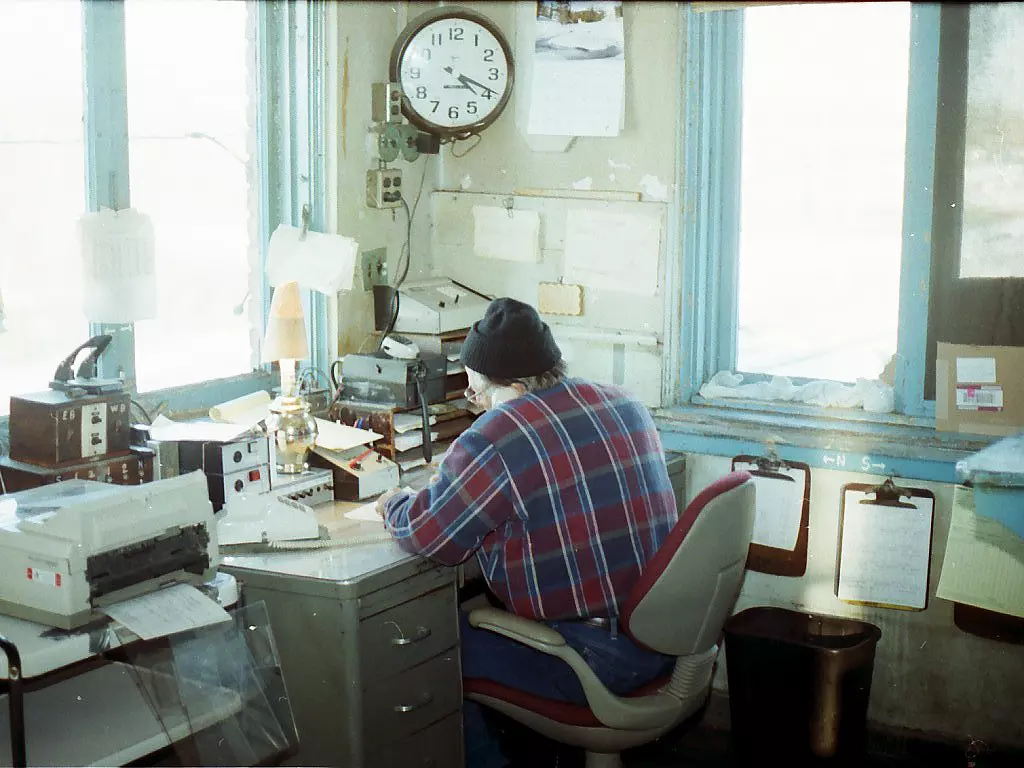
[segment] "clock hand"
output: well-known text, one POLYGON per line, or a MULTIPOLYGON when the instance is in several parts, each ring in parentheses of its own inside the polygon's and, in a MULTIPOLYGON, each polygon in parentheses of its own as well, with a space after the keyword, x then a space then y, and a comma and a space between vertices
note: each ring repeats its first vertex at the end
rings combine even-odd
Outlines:
MULTIPOLYGON (((442 70, 457 78, 463 88, 470 90, 474 95, 478 95, 477 94, 476 90, 472 88, 469 84, 464 81, 464 76, 460 75, 456 76, 455 72, 451 66, 445 66, 442 70)), ((459 87, 457 86, 448 86, 451 87, 459 87)))
MULTIPOLYGON (((485 98, 490 98, 492 94, 496 94, 496 91, 477 81, 464 75, 459 75, 458 80, 472 90, 473 85, 483 89, 483 94, 485 98)), ((473 94, 476 94, 475 89, 473 94)))

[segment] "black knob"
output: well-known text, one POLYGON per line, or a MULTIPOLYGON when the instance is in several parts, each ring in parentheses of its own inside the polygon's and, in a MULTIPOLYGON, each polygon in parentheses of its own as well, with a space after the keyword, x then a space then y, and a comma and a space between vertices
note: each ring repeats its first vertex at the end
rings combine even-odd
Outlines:
POLYGON ((233 460, 235 463, 239 463, 242 459, 242 454, 241 452, 236 450, 233 455, 233 460))
POLYGON ((234 482, 234 488, 237 492, 241 492, 244 486, 243 481, 239 479, 234 482))

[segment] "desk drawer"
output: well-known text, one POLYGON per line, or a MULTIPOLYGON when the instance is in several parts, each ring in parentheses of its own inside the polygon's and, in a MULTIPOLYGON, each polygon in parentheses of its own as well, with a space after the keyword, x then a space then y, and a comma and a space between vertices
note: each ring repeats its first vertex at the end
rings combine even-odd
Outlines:
POLYGON ((464 765, 462 725, 461 712, 455 712, 442 720, 375 754, 368 755, 367 764, 379 768, 460 768, 464 765))
POLYGON ((369 750, 386 750, 394 746, 397 742, 454 712, 459 712, 461 703, 461 676, 457 648, 380 682, 363 693, 365 739, 369 750))
POLYGON ((359 625, 359 650, 364 689, 379 680, 416 665, 456 645, 458 640, 457 610, 453 587, 447 586, 362 620, 359 625))

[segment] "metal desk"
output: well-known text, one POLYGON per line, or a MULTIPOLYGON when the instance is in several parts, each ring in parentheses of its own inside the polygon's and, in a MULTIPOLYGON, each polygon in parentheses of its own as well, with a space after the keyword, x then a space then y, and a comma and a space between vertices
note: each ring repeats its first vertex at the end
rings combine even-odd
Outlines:
MULTIPOLYGON (((245 601, 264 601, 267 607, 298 732, 299 750, 291 765, 454 768, 463 764, 456 571, 408 554, 390 540, 346 548, 225 557, 220 568, 240 580, 245 601)), ((359 504, 337 501, 319 508, 318 519, 334 539, 380 533, 382 524, 347 520, 343 513, 359 504)))

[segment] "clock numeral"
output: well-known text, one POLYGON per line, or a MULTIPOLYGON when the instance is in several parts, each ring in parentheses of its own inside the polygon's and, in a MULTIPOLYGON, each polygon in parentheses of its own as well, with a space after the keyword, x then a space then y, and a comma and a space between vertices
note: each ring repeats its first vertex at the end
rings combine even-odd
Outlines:
POLYGON ((419 99, 425 99, 427 96, 427 91, 426 87, 422 86, 418 86, 416 89, 416 97, 419 99))
POLYGON ((443 42, 443 35, 439 32, 437 33, 432 33, 431 38, 431 45, 435 45, 440 46, 443 42))
POLYGON ((440 102, 441 101, 433 101, 429 102, 433 105, 431 112, 432 113, 436 112, 439 106, 440 102))
POLYGON ((431 57, 431 48, 424 48, 420 50, 425 61, 430 61, 431 57))
POLYGON ((411 67, 409 70, 409 75, 410 79, 419 79, 421 76, 421 69, 418 67, 411 67))
POLYGON ((449 119, 457 119, 459 116, 459 111, 457 106, 453 105, 449 107, 448 114, 449 119))
POLYGON ((461 27, 453 27, 449 29, 449 39, 457 41, 463 40, 464 33, 464 29, 461 27))
POLYGON ((475 46, 479 46, 479 34, 474 34, 474 44, 475 46))
POLYGON ((498 80, 499 76, 499 72, 498 68, 489 68, 488 72, 490 72, 488 76, 490 80, 498 80))
POLYGON ((485 49, 483 59, 483 61, 488 62, 492 62, 494 59, 494 53, 495 53, 494 49, 485 49))
POLYGON ((473 115, 477 114, 478 111, 476 101, 469 101, 466 105, 466 110, 468 114, 473 115))

